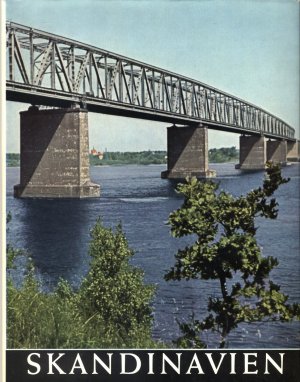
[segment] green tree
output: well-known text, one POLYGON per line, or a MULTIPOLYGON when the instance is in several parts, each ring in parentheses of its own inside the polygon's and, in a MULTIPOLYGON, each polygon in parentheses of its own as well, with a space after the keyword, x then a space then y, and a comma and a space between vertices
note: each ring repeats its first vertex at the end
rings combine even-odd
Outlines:
POLYGON ((218 193, 218 185, 212 182, 199 182, 196 178, 188 179, 186 184, 179 185, 178 190, 184 197, 183 205, 177 210, 170 214, 169 222, 173 236, 178 237, 189 235, 196 235, 196 242, 177 252, 175 265, 165 276, 166 280, 196 279, 209 280, 218 280, 220 284, 220 293, 218 297, 210 297, 208 305, 208 316, 201 320, 192 319, 191 323, 183 323, 179 325, 183 336, 177 340, 177 345, 203 347, 200 334, 204 330, 212 330, 220 334, 220 347, 224 348, 228 334, 242 322, 251 322, 268 320, 290 321, 295 317, 299 319, 300 304, 287 304, 288 296, 282 293, 279 286, 270 280, 269 273, 278 263, 277 259, 271 256, 263 257, 255 236, 257 228, 255 224, 255 217, 260 217, 276 219, 278 211, 276 200, 271 197, 277 188, 289 180, 281 177, 280 167, 268 164, 263 186, 251 191, 244 196, 234 197, 229 193, 222 191, 218 193))
POLYGON ((107 326, 107 332, 114 336, 117 335, 121 340, 120 346, 128 346, 128 337, 132 345, 137 346, 145 345, 145 341, 151 337, 152 310, 150 305, 154 292, 154 287, 143 283, 143 272, 139 269, 129 264, 129 260, 133 256, 133 252, 130 248, 120 225, 116 229, 116 233, 110 229, 104 228, 99 219, 91 232, 92 238, 90 246, 89 253, 92 259, 89 272, 81 285, 79 292, 85 305, 85 311, 89 317, 99 317, 104 320, 107 326))
POLYGON ((17 287, 14 282, 11 271, 16 267, 15 260, 21 256, 27 256, 23 252, 14 250, 12 246, 7 246, 7 254, 9 258, 7 273, 7 348, 90 348, 153 347, 160 346, 151 339, 152 310, 150 305, 154 292, 154 287, 143 284, 143 272, 128 263, 133 254, 119 225, 115 231, 105 228, 99 220, 91 232, 90 252, 91 260, 90 268, 86 277, 77 289, 72 288, 65 280, 61 280, 53 292, 45 292, 37 278, 32 261, 28 260, 22 285, 17 287))
POLYGON ((235 147, 231 147, 229 148, 218 148, 220 149, 213 148, 209 150, 209 162, 219 163, 226 162, 238 159, 238 152, 235 147))

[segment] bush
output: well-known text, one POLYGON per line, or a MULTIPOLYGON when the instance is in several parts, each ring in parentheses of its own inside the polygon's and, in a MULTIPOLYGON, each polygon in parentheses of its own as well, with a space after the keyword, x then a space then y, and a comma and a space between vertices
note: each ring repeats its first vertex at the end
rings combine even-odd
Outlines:
POLYGON ((151 326, 152 320, 150 302, 153 296, 154 288, 143 284, 143 272, 139 269, 129 265, 129 259, 133 256, 133 252, 129 249, 127 241, 122 231, 121 226, 118 226, 115 233, 110 229, 105 229, 99 220, 91 232, 92 239, 89 252, 92 259, 90 271, 82 283, 79 291, 84 307, 84 311, 88 317, 94 317, 94 320, 100 319, 105 321, 107 325, 107 332, 112 338, 116 337, 120 341, 119 346, 132 346, 137 347, 142 346, 150 339, 151 333, 151 326))
POLYGON ((61 281, 53 292, 49 293, 42 291, 42 287, 36 278, 32 264, 28 260, 28 270, 21 287, 17 288, 14 284, 10 272, 16 257, 24 255, 8 246, 9 263, 7 287, 7 348, 66 348, 153 347, 157 346, 151 338, 151 328, 152 320, 150 303, 154 293, 154 287, 144 285, 142 272, 128 263, 133 254, 130 249, 120 226, 118 226, 115 233, 110 229, 106 229, 99 220, 91 232, 92 239, 90 245, 91 264, 89 272, 76 291, 65 281, 61 281))

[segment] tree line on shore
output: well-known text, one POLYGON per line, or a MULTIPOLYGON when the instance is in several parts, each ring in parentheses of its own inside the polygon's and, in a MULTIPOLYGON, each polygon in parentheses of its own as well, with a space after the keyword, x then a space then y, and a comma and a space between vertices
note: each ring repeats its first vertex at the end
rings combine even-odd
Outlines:
MULTIPOLYGON (((167 152, 159 150, 154 151, 148 150, 147 151, 133 152, 113 152, 105 151, 101 156, 89 154, 90 166, 113 165, 121 165, 136 164, 140 165, 159 164, 167 164, 167 152)), ((213 148, 208 150, 209 162, 214 163, 220 163, 236 161, 238 160, 239 152, 235 147, 225 148, 213 148)), ((20 166, 20 153, 6 153, 6 162, 8 167, 20 166)))

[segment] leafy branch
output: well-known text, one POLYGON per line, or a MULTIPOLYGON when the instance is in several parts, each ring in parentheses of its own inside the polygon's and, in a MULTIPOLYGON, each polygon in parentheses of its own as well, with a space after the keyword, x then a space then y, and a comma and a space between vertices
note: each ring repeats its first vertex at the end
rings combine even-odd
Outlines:
POLYGON ((211 330, 220 333, 220 348, 225 347, 228 334, 242 322, 253 322, 266 320, 277 321, 289 321, 300 316, 300 304, 287 304, 288 296, 280 292, 280 286, 269 280, 269 272, 278 265, 277 259, 271 256, 263 257, 259 246, 255 237, 257 229, 255 224, 257 216, 276 220, 278 213, 278 204, 272 196, 279 186, 290 181, 281 176, 280 167, 268 162, 263 186, 253 190, 243 196, 235 197, 224 191, 218 192, 218 185, 212 182, 200 182, 195 178, 187 179, 186 184, 180 184, 177 189, 184 197, 183 205, 168 216, 172 234, 175 238, 190 235, 196 235, 197 239, 193 244, 177 252, 175 266, 164 275, 166 280, 196 279, 209 280, 219 280, 220 286, 220 297, 209 297, 208 308, 209 315, 201 321, 193 318, 191 323, 179 324, 184 336, 177 341, 177 345, 188 346, 200 346, 199 337, 203 330, 211 330), (230 288, 227 281, 234 279, 233 281, 230 288))

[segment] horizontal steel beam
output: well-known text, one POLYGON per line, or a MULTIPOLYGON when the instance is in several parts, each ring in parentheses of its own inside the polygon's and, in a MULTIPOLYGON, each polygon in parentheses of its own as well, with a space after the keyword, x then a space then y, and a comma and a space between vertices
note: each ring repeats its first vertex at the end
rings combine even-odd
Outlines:
MULTIPOLYGON (((248 129, 242 130, 231 125, 213 123, 208 120, 199 121, 198 119, 181 116, 177 116, 172 113, 162 112, 153 113, 146 108, 140 107, 132 108, 128 106, 113 102, 109 102, 102 100, 96 100, 92 97, 87 97, 83 98, 74 94, 59 92, 53 98, 53 93, 47 89, 29 88, 26 86, 19 87, 7 85, 7 100, 16 102, 29 103, 54 107, 68 108, 75 104, 80 104, 82 107, 82 101, 89 112, 92 112, 125 117, 148 120, 173 124, 185 125, 206 126, 213 130, 249 135, 261 135, 260 131, 255 131, 248 129)), ((283 139, 283 137, 277 134, 265 133, 264 136, 268 138, 279 139, 283 139)), ((297 139, 290 137, 286 137, 285 140, 293 142, 297 139)))

